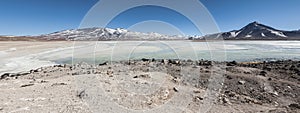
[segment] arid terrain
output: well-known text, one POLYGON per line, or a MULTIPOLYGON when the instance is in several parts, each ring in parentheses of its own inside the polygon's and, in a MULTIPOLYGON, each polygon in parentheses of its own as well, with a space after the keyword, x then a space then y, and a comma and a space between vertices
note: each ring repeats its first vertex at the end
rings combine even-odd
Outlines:
POLYGON ((299 96, 300 88, 300 62, 291 60, 283 61, 259 62, 216 62, 201 60, 197 61, 185 60, 142 59, 98 64, 94 65, 83 63, 71 65, 57 65, 39 68, 20 73, 8 73, 1 75, 0 86, 1 97, 0 108, 1 112, 37 113, 42 112, 86 113, 93 112, 103 112, 108 113, 127 112, 134 113, 147 112, 151 113, 158 112, 190 113, 205 112, 214 113, 218 112, 235 113, 252 113, 256 112, 271 113, 298 113, 300 110, 300 100, 299 96))
POLYGON ((298 113, 300 101, 299 97, 300 87, 300 79, 299 72, 300 66, 298 50, 300 42, 294 41, 236 41, 226 41, 222 43, 215 43, 180 41, 159 42, 155 41, 146 42, 130 41, 79 42, 65 41, 38 42, 22 41, 2 41, 0 45, 0 69, 0 112, 7 113, 38 113, 42 112, 83 113, 101 112, 106 113, 121 113, 125 112, 134 113, 144 112, 149 113, 164 113, 168 112, 177 113, 193 113, 202 112, 214 113, 218 112, 235 113, 262 112, 281 113, 298 113), (219 59, 228 61, 194 60, 203 58, 219 59), (263 62, 264 58, 281 58, 287 60, 267 60, 263 62), (223 52, 215 52, 226 49, 226 58, 223 52), (247 61, 255 58, 262 58, 259 60, 247 61), (236 58, 237 62, 227 60, 236 58), (211 54, 220 56, 212 56, 211 54), (294 60, 285 59, 290 58, 294 60))

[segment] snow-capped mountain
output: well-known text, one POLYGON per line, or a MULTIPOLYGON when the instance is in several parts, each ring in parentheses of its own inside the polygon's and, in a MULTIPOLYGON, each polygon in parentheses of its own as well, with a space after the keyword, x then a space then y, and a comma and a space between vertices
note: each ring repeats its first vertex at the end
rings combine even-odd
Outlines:
POLYGON ((253 22, 251 23, 239 30, 235 30, 228 32, 219 33, 210 35, 205 35, 207 36, 202 37, 202 39, 207 38, 222 38, 226 40, 283 40, 296 39, 300 39, 300 32, 299 30, 295 31, 288 31, 278 30, 268 26, 261 24, 257 22, 253 22))
POLYGON ((78 29, 66 30, 52 33, 44 35, 38 36, 47 40, 68 40, 87 41, 95 41, 114 40, 168 40, 183 39, 186 37, 180 36, 172 36, 164 35, 156 33, 150 32, 152 33, 147 33, 135 32, 120 28, 115 29, 105 28, 86 28, 82 29, 78 29))

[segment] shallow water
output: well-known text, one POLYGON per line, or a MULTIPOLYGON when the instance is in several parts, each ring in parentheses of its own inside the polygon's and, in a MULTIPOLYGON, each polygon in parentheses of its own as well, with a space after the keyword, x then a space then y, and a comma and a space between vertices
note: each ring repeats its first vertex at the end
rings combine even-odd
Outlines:
POLYGON ((180 41, 119 41, 121 42, 113 41, 89 42, 67 42, 0 42, 0 64, 0 74, 10 72, 19 72, 46 66, 57 64, 63 64, 68 63, 68 64, 84 62, 93 64, 97 64, 105 62, 125 60, 146 58, 167 59, 186 59, 199 60, 201 59, 219 61, 230 61, 234 60, 239 61, 257 61, 270 60, 287 59, 300 60, 300 41, 238 41, 202 42, 180 41))
POLYGON ((134 59, 148 58, 165 59, 189 59, 196 60, 203 59, 207 60, 224 61, 230 61, 234 60, 239 61, 269 60, 286 59, 292 59, 296 60, 300 59, 300 41, 231 41, 209 42, 202 42, 180 41, 144 41, 146 42, 138 41, 123 41, 119 42, 115 41, 107 41, 103 42, 77 42, 73 45, 81 47, 73 50, 72 57, 61 59, 55 59, 56 62, 65 63, 71 63, 73 60, 73 63, 84 62, 95 63, 95 64, 107 61, 114 61, 134 59))

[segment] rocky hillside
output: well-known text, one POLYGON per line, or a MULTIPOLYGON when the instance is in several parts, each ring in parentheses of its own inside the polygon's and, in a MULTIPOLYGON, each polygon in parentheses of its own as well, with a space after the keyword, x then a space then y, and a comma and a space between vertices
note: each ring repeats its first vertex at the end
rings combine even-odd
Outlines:
POLYGON ((156 33, 150 32, 152 33, 145 33, 130 31, 125 29, 119 28, 115 29, 105 28, 85 28, 83 29, 78 29, 66 30, 52 33, 44 35, 38 36, 40 37, 47 40, 69 40, 88 41, 97 41, 116 40, 170 40, 179 39, 183 39, 186 37, 178 36, 170 36, 156 33))
POLYGON ((239 30, 235 30, 228 32, 219 33, 210 35, 207 35, 197 39, 214 38, 222 38, 226 40, 296 40, 294 39, 299 40, 300 38, 300 30, 290 31, 279 30, 262 24, 257 22, 253 22, 244 27, 239 30))

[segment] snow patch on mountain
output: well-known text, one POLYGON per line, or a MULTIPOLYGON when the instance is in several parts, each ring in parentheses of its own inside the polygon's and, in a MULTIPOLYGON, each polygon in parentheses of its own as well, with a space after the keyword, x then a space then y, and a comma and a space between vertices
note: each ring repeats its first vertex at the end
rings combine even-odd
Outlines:
POLYGON ((76 40, 83 41, 88 40, 93 41, 112 40, 169 40, 182 39, 186 39, 186 37, 180 36, 174 35, 176 36, 170 36, 152 32, 148 33, 144 33, 131 31, 125 29, 119 28, 115 29, 105 28, 86 28, 82 29, 78 29, 66 30, 58 32, 51 33, 46 35, 42 35, 41 37, 46 39, 48 40, 52 40, 54 39, 59 40, 57 39, 65 40, 76 40))
POLYGON ((270 30, 268 29, 270 32, 278 36, 283 37, 288 37, 286 36, 281 32, 270 30))
MULTIPOLYGON (((294 39, 300 39, 300 32, 298 31, 286 31, 278 30, 268 26, 261 24, 257 22, 253 22, 238 30, 234 30, 229 32, 217 33, 217 34, 221 34, 222 38, 226 40, 226 39, 231 40, 264 40, 264 39, 268 40, 272 40, 272 39, 276 40, 281 39, 281 40, 294 39)), ((206 35, 198 39, 216 38, 216 34, 210 34, 212 35, 206 35)))

